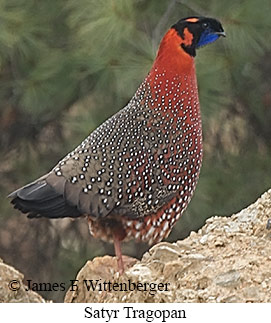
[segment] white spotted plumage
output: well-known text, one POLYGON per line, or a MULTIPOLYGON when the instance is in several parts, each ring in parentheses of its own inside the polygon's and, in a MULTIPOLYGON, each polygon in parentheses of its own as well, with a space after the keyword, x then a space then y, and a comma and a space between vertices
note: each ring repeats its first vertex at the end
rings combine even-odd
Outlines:
POLYGON ((161 239, 162 235, 155 232, 161 228, 164 234, 168 234, 176 220, 186 207, 194 191, 200 169, 202 154, 202 141, 201 124, 197 91, 195 91, 195 79, 184 76, 175 75, 171 80, 166 77, 166 71, 159 72, 156 68, 153 83, 147 77, 127 106, 100 126, 73 151, 60 161, 54 169, 54 173, 58 176, 63 176, 75 186, 80 187, 83 193, 89 196, 89 203, 82 205, 82 212, 89 215, 93 221, 114 216, 118 218, 127 232, 131 231, 128 236, 143 240, 149 240, 151 231, 153 240, 161 239), (133 218, 132 225, 127 225, 128 218, 133 218), (150 229, 153 222, 157 230, 150 229), (99 206, 93 208, 93 203, 99 206))

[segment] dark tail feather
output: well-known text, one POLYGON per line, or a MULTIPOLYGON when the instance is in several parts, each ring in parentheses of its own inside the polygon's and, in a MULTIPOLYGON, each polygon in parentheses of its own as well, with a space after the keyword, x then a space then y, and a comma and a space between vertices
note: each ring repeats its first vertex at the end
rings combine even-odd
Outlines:
POLYGON ((11 193, 8 197, 12 199, 11 202, 14 206, 14 208, 19 210, 23 213, 27 213, 29 218, 44 217, 51 218, 78 217, 82 215, 75 206, 69 205, 65 200, 62 195, 56 192, 46 181, 47 180, 41 178, 41 179, 27 185, 11 193))

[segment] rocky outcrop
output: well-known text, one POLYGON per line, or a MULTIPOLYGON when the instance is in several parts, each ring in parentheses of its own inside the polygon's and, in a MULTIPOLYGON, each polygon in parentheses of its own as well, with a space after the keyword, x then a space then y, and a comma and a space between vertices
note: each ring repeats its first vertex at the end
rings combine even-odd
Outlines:
POLYGON ((74 287, 67 292, 65 302, 271 302, 271 223, 267 221, 271 216, 271 189, 253 204, 240 212, 229 217, 221 217, 215 216, 207 220, 205 225, 198 233, 192 232, 189 237, 184 240, 172 244, 165 242, 160 243, 151 248, 143 257, 141 261, 125 257, 126 267, 125 275, 121 276, 116 272, 116 259, 108 256, 88 261, 78 274, 74 287))
POLYGON ((45 302, 43 298, 35 292, 31 290, 27 291, 27 287, 23 284, 23 278, 24 278, 23 274, 18 271, 12 267, 2 262, 0 258, 0 303, 36 303, 45 302))
MULTIPOLYGON (((205 225, 198 233, 192 232, 189 237, 184 240, 173 243, 162 242, 151 248, 143 257, 141 261, 125 256, 124 260, 126 269, 124 275, 120 276, 117 271, 117 263, 115 257, 105 256, 96 258, 92 261, 88 261, 80 271, 66 295, 65 302, 271 302, 271 220, 271 189, 260 197, 256 202, 240 212, 229 217, 221 217, 215 216, 207 220, 205 225)), ((27 287, 23 283, 23 275, 12 267, 3 263, 0 258, 0 302, 44 302, 43 298, 34 291, 27 291, 27 287)))

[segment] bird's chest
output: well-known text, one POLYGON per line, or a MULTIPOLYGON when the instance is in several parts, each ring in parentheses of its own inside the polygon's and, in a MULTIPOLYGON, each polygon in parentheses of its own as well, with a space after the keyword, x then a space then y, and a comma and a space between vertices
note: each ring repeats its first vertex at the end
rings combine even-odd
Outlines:
POLYGON ((132 124, 127 133, 129 144, 124 145, 129 148, 123 156, 123 159, 126 170, 126 177, 124 182, 120 182, 126 186, 118 189, 126 195, 126 207, 130 205, 130 213, 136 216, 141 215, 148 214, 156 211, 185 188, 186 188, 188 193, 192 195, 194 184, 197 180, 200 168, 202 156, 202 137, 200 117, 198 111, 198 102, 192 99, 187 101, 181 98, 174 103, 173 96, 169 96, 163 99, 163 106, 159 105, 159 101, 148 100, 149 109, 144 111, 144 118, 139 118, 132 124), (156 108, 151 107, 155 102, 156 108))

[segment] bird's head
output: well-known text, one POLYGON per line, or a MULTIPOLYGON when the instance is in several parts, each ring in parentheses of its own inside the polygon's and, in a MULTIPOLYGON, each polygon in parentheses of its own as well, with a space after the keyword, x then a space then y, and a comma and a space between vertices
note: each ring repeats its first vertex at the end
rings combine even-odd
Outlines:
POLYGON ((212 18, 200 17, 189 17, 180 20, 172 26, 172 29, 175 29, 177 33, 180 38, 180 45, 184 50, 186 52, 190 55, 194 57, 196 54, 196 49, 206 45, 215 41, 221 36, 225 37, 225 33, 221 24, 218 20, 212 18))
POLYGON ((191 69, 194 69, 194 59, 197 49, 203 46, 213 42, 221 36, 225 36, 225 33, 221 24, 218 20, 212 18, 200 17, 189 17, 180 20, 170 28, 161 41, 155 61, 153 66, 152 71, 156 69, 167 71, 167 73, 172 73, 172 75, 181 74, 185 73, 186 74, 192 73, 191 69))

